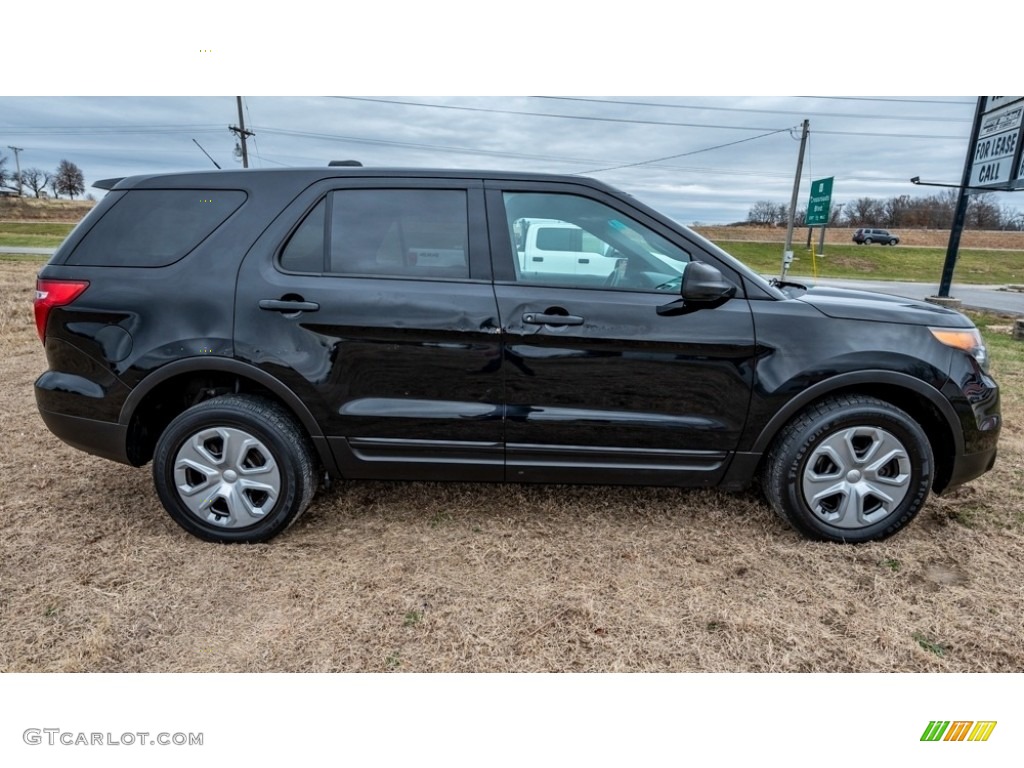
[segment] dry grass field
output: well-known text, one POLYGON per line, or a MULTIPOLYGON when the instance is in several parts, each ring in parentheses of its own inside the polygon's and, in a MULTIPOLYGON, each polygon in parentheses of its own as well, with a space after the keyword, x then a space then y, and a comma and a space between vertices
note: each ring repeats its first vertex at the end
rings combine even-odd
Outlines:
POLYGON ((349 483, 321 493, 303 519, 270 545, 231 547, 204 543, 182 532, 160 508, 148 473, 81 454, 51 436, 36 414, 31 383, 46 366, 30 315, 35 262, 0 262, 0 443, 0 671, 163 671, 822 671, 1019 672, 1024 669, 1024 400, 1024 354, 995 350, 994 370, 1003 385, 1006 429, 996 470, 945 499, 933 498, 909 529, 887 542, 854 547, 806 542, 775 518, 758 496, 656 489, 349 483))

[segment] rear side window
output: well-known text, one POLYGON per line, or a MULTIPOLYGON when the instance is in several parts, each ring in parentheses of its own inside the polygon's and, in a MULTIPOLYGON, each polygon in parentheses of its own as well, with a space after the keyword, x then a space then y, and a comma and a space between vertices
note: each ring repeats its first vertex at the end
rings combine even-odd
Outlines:
POLYGON ((461 190, 362 189, 334 191, 310 211, 281 252, 280 265, 285 270, 299 272, 322 272, 366 277, 389 276, 428 279, 465 279, 469 278, 467 195, 461 190))
POLYGON ((194 249, 225 221, 247 199, 244 192, 233 190, 130 190, 92 227, 65 263, 70 265, 93 266, 159 267, 168 265, 182 258, 194 249))

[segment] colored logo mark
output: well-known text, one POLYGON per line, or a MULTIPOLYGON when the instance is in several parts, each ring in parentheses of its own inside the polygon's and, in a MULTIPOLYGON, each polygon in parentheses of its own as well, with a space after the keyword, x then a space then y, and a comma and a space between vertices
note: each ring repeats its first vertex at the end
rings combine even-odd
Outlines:
POLYGON ((997 724, 997 721, 930 721, 921 737, 920 741, 987 741, 997 724))

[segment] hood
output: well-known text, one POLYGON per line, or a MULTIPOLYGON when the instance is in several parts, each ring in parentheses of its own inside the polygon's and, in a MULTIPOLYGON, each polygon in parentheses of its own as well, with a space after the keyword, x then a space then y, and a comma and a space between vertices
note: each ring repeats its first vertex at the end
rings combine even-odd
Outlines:
POLYGON ((793 297, 813 306, 827 316, 835 318, 916 325, 966 328, 973 327, 973 323, 959 312, 919 300, 864 291, 822 286, 809 286, 804 294, 793 297))

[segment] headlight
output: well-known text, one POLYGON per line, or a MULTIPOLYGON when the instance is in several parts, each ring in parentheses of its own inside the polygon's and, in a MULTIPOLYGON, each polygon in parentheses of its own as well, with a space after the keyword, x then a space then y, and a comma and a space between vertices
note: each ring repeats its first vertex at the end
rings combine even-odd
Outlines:
POLYGON ((985 345, 980 333, 976 328, 966 329, 957 329, 929 327, 929 330, 938 341, 947 346, 959 349, 974 357, 983 371, 988 372, 989 359, 985 345))

